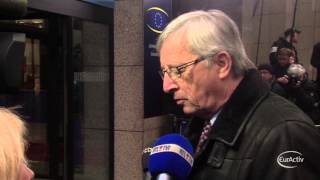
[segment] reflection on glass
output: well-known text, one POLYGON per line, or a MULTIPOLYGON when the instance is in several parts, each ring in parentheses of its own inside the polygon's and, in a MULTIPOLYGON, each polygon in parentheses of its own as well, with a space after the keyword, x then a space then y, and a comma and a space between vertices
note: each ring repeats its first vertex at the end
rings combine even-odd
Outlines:
POLYGON ((108 27, 104 25, 76 19, 73 19, 73 49, 72 53, 73 79, 73 99, 72 103, 73 117, 73 155, 74 179, 109 179, 110 170, 109 145, 110 147, 109 136, 110 132, 109 125, 109 110, 108 105, 109 99, 108 58, 108 27))

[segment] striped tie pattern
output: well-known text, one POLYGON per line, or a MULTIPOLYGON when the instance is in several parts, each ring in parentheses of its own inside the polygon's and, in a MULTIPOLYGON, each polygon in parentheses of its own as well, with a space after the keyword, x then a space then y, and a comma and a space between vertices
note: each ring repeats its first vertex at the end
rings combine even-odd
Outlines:
POLYGON ((210 131, 212 127, 213 126, 209 123, 211 122, 207 122, 205 126, 204 127, 202 132, 198 143, 196 149, 196 154, 199 153, 200 150, 202 145, 208 137, 210 131))

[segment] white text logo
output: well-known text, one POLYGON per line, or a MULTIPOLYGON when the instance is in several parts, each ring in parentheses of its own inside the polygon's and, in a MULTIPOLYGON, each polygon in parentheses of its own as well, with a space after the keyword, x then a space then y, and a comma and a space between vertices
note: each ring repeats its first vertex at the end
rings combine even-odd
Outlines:
POLYGON ((282 153, 277 157, 277 162, 281 167, 288 168, 295 168, 297 167, 299 163, 303 163, 304 159, 302 153, 301 153, 297 151, 286 151, 282 153))

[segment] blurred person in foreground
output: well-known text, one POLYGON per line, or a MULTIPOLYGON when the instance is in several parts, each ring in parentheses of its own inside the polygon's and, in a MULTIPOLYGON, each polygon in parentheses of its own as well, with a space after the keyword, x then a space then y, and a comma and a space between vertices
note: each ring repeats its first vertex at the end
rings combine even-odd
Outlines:
POLYGON ((263 82, 255 66, 247 56, 236 24, 224 12, 217 10, 195 11, 183 14, 179 16, 169 23, 158 39, 157 46, 160 53, 160 59, 163 81, 163 90, 167 93, 172 93, 177 104, 182 106, 184 113, 196 116, 189 123, 184 135, 190 140, 196 152, 193 168, 189 179, 194 180, 283 180, 293 180, 302 179, 315 180, 320 178, 320 135, 311 119, 293 104, 285 99, 269 91, 267 84, 263 82), (204 126, 212 126, 202 133, 204 126))
POLYGON ((0 108, 0 125, 1 123, 0 130, 0 180, 31 180, 34 175, 33 171, 28 168, 25 156, 26 142, 24 138, 26 131, 25 126, 23 122, 19 117, 9 110, 4 108, 0 108))

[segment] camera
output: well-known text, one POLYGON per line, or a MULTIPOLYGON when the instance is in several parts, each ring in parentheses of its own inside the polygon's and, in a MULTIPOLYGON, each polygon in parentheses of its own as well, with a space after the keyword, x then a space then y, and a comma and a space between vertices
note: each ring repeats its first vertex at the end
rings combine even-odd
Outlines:
POLYGON ((290 84, 294 85, 298 84, 299 80, 300 82, 299 77, 293 77, 289 76, 289 79, 287 80, 289 80, 288 84, 290 84))
POLYGON ((292 64, 288 67, 287 71, 287 75, 289 78, 289 84, 293 85, 297 85, 300 82, 304 80, 306 73, 306 69, 300 64, 292 64))

